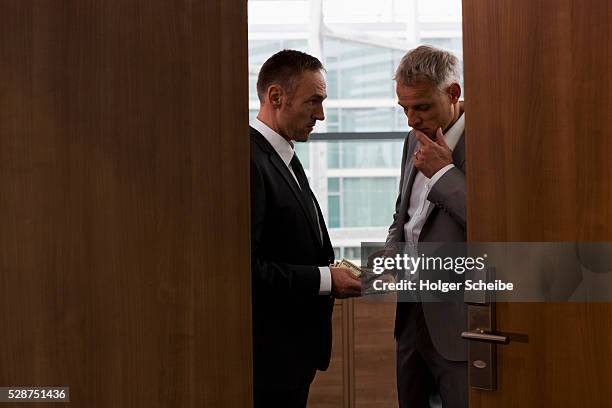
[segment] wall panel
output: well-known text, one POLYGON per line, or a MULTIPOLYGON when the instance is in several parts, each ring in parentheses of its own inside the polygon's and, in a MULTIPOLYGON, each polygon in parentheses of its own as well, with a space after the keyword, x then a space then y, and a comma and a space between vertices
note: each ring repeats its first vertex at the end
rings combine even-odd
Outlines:
POLYGON ((0 259, 0 385, 68 385, 74 407, 249 406, 251 397, 251 342, 250 319, 247 37, 246 1, 85 0, 63 1, 7 0, 0 3, 0 213, 1 220, 0 259))

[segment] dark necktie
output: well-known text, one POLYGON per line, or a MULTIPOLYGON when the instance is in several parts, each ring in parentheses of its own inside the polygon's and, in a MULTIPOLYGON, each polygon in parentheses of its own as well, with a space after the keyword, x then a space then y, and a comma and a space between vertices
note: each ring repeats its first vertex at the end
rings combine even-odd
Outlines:
POLYGON ((317 225, 317 230, 319 227, 317 224, 317 217, 311 192, 306 175, 302 166, 295 152, 293 156, 290 163, 301 189, 302 197, 311 218, 314 224, 317 225))

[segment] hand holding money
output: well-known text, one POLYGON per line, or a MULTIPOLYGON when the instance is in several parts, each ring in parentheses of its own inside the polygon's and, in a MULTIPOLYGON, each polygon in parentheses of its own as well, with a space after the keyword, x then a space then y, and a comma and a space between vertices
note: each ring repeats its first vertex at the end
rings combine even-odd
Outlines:
POLYGON ((359 278, 362 274, 362 269, 358 266, 351 262, 345 259, 340 260, 342 261, 338 261, 332 266, 336 267, 340 267, 345 268, 350 270, 353 275, 357 278, 359 278))
POLYGON ((354 265, 350 266, 341 262, 330 266, 332 282, 332 295, 336 298, 343 299, 349 297, 354 297, 361 296, 361 289, 362 287, 361 282, 357 274, 359 268, 354 265))
MULTIPOLYGON (((347 260, 344 259, 336 262, 333 266, 348 269, 354 277, 359 279, 362 283, 361 291, 361 295, 382 294, 388 293, 388 290, 374 290, 373 285, 375 281, 378 281, 386 283, 392 283, 396 281, 393 275, 388 273, 380 275, 372 272, 372 269, 368 267, 361 267, 347 260)), ((379 254, 384 255, 384 250, 379 254)))

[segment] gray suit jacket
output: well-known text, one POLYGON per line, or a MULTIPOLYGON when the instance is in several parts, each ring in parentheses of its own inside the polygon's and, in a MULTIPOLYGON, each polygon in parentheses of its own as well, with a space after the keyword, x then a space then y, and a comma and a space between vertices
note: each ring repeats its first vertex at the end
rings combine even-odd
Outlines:
MULTIPOLYGON (((466 242, 466 192, 465 169, 465 143, 463 134, 460 138, 453 152, 454 167, 443 175, 432 188, 427 198, 435 205, 424 225, 419 237, 419 242, 466 242)), ((433 345, 442 356, 449 360, 462 361, 467 359, 467 342, 460 337, 461 332, 467 329, 466 305, 462 302, 457 303, 437 302, 437 303, 422 303, 423 312, 433 345)), ((404 143, 400 183, 400 192, 397 199, 395 212, 386 242, 390 246, 395 243, 404 241, 404 225, 409 219, 407 212, 410 200, 410 194, 417 171, 413 164, 413 156, 417 142, 414 132, 410 132, 404 143)), ((398 303, 395 332, 398 333, 399 326, 405 323, 403 319, 407 309, 410 305, 398 303)))

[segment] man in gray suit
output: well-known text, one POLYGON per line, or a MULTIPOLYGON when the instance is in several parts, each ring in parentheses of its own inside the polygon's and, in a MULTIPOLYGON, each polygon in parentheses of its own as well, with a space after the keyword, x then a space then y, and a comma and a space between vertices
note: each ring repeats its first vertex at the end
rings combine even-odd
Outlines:
MULTIPOLYGON (((389 248, 404 241, 407 247, 417 248, 422 242, 464 242, 466 238, 466 195, 463 103, 458 100, 461 94, 458 59, 451 53, 428 46, 421 46, 408 52, 401 61, 395 75, 397 96, 412 129, 404 143, 400 183, 395 212, 386 243, 389 248)), ((397 302, 395 336, 397 343, 397 382, 400 407, 429 407, 430 398, 440 398, 444 407, 467 407, 467 344, 460 336, 466 325, 466 309, 464 303, 418 302, 397 302)))

